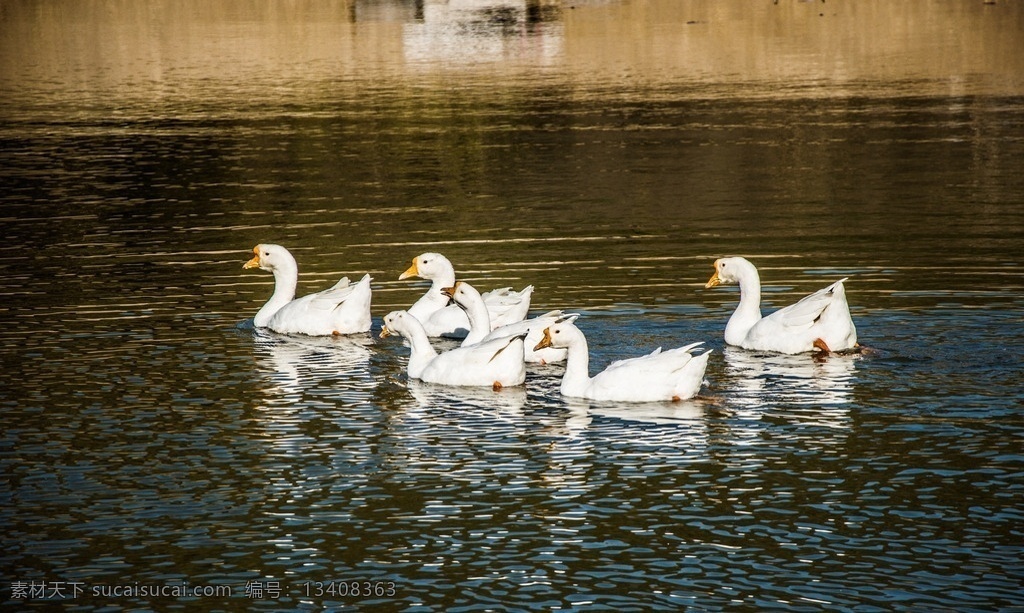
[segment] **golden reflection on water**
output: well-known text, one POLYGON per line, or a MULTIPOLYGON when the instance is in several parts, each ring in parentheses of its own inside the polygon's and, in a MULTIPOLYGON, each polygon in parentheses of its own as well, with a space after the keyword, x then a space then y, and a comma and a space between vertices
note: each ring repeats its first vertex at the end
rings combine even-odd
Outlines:
POLYGON ((898 84, 909 93, 960 93, 957 89, 989 93, 1021 93, 1024 55, 1020 53, 1023 15, 1020 5, 989 6, 979 2, 807 2, 780 0, 775 4, 764 2, 667 2, 618 3, 567 13, 565 33, 567 62, 579 72, 594 70, 665 80, 673 78, 700 81, 760 81, 787 86, 828 87, 830 95, 854 94, 868 83, 898 84))
POLYGON ((93 2, 12 2, 0 8, 0 83, 11 90, 117 91, 119 96, 144 97, 188 96, 190 87, 206 96, 211 83, 241 88, 277 86, 285 92, 296 86, 331 79, 405 80, 411 77, 469 71, 497 78, 537 78, 550 73, 574 86, 602 83, 639 86, 673 83, 768 89, 762 93, 777 97, 795 89, 801 95, 851 95, 880 89, 888 94, 1019 94, 1024 92, 1024 5, 1018 2, 827 2, 720 0, 681 1, 463 0, 409 2, 368 0, 279 2, 264 0, 205 2, 108 0, 93 2), (268 83, 264 75, 279 75, 268 83))

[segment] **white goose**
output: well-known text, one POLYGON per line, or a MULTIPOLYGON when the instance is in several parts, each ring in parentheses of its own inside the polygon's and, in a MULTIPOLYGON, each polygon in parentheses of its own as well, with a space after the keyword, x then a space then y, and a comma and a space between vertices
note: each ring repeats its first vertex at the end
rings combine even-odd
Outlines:
MULTIPOLYGON (((455 285, 455 273, 453 265, 444 255, 428 252, 413 258, 411 266, 399 276, 399 281, 416 276, 432 281, 431 288, 407 310, 421 322, 429 337, 444 337, 463 338, 469 333, 469 318, 458 306, 449 304, 449 298, 442 293, 441 289, 455 285)), ((528 313, 533 288, 531 284, 518 293, 509 288, 503 288, 484 293, 483 297, 488 309, 491 328, 523 320, 528 313)))
POLYGON ((385 316, 380 338, 385 338, 394 334, 404 337, 409 341, 411 351, 406 374, 411 378, 439 384, 459 386, 489 386, 496 390, 509 386, 521 385, 525 380, 525 371, 523 335, 499 339, 464 347, 459 347, 440 354, 433 348, 421 323, 407 311, 393 311, 385 316))
POLYGON ((534 318, 508 324, 491 329, 488 310, 479 291, 467 282, 457 281, 453 287, 442 288, 442 293, 449 297, 467 313, 470 327, 468 334, 461 344, 463 347, 495 339, 526 334, 524 359, 528 363, 550 364, 566 361, 567 349, 550 347, 534 350, 535 345, 542 339, 544 329, 569 317, 560 310, 554 310, 534 318))
POLYGON ((738 283, 740 287, 740 302, 727 324, 724 335, 726 343, 748 349, 794 354, 819 350, 827 352, 848 350, 857 346, 857 332, 849 311, 844 285, 845 278, 763 318, 760 311, 761 288, 759 275, 754 265, 743 257, 718 258, 714 264, 715 272, 704 287, 711 288, 724 283, 738 283))
POLYGON ((534 349, 547 347, 566 348, 568 352, 565 371, 560 387, 562 395, 601 401, 634 402, 676 401, 691 398, 698 393, 702 384, 710 350, 698 355, 692 353, 702 342, 662 352, 660 348, 647 355, 613 362, 604 370, 593 377, 589 376, 589 352, 585 336, 573 323, 574 317, 569 320, 546 328, 541 341, 534 349))
POLYGON ((257 268, 272 272, 275 279, 275 290, 272 296, 254 316, 254 325, 284 334, 302 334, 314 336, 348 334, 368 331, 371 326, 371 278, 367 273, 357 284, 351 284, 346 276, 329 289, 295 299, 298 276, 298 267, 294 258, 286 248, 275 244, 259 244, 253 250, 254 256, 243 265, 244 269, 257 268))

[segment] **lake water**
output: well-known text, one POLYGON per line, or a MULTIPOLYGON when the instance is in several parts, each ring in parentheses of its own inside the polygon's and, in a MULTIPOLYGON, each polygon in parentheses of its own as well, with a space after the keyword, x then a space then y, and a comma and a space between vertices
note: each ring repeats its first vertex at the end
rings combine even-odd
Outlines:
POLYGON ((0 610, 63 605, 79 610, 603 610, 1002 610, 1024 608, 1024 9, 1020 2, 770 2, 681 0, 278 2, 268 0, 57 3, 25 0, 0 5, 0 312, 3 366, 0 376, 0 610), (530 367, 526 386, 495 392, 448 389, 407 380, 402 339, 376 339, 383 314, 414 303, 426 283, 397 279, 412 257, 428 249, 448 255, 461 277, 482 288, 535 285, 533 313, 559 308, 580 313, 595 370, 617 358, 702 340, 714 349, 701 396, 690 402, 633 406, 570 402, 559 395, 560 366, 530 367), (725 347, 721 332, 739 297, 735 287, 704 290, 715 257, 743 254, 760 267, 767 311, 844 277, 865 354, 777 357, 725 347), (241 268, 257 242, 283 243, 299 259, 301 294, 368 272, 374 277, 374 333, 345 338, 288 338, 252 329, 251 317, 273 290, 270 274, 241 268))

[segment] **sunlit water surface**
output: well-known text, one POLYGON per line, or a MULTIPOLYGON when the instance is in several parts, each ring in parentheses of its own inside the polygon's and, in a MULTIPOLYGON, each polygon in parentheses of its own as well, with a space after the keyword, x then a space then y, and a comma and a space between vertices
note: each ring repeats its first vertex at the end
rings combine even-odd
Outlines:
POLYGON ((0 334, 1 600, 6 610, 61 601, 52 594, 18 595, 18 584, 79 584, 75 610, 341 609, 369 603, 395 610, 733 610, 992 610, 1024 607, 1024 420, 1021 410, 1024 339, 1024 53, 1024 9, 1018 3, 582 2, 251 2, 14 2, 0 7, 0 220, 0 334), (412 304, 426 284, 397 279, 412 257, 428 249, 448 254, 464 278, 483 288, 535 285, 533 313, 559 308, 580 313, 595 370, 618 358, 702 339, 714 350, 701 397, 688 402, 634 406, 571 402, 558 394, 560 366, 530 367, 526 385, 498 392, 451 389, 407 380, 402 339, 376 339, 383 313, 412 304), (722 329, 738 298, 736 288, 703 289, 715 256, 744 254, 760 267, 768 310, 844 277, 865 353, 824 358, 772 356, 724 347, 722 329), (254 243, 284 243, 299 259, 303 293, 367 272, 374 276, 374 333, 344 338, 288 338, 252 328, 251 317, 273 289, 269 274, 241 269, 254 243), (231 595, 155 596, 94 590, 136 586, 226 586, 231 595))

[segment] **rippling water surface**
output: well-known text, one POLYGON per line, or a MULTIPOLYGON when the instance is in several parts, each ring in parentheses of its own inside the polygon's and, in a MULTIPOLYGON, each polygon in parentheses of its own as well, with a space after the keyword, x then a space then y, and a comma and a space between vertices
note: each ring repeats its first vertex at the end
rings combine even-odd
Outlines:
POLYGON ((1024 387, 1024 53, 1024 8, 1013 2, 842 3, 468 1, 47 3, 28 0, 0 6, 0 260, 1 608, 66 604, 85 610, 339 610, 368 604, 396 610, 987 610, 1024 608, 1024 418, 1020 408, 1024 387), (533 313, 559 308, 580 313, 596 370, 614 359, 701 340, 714 349, 702 395, 689 402, 632 406, 570 401, 559 395, 560 366, 530 366, 526 386, 494 392, 445 388, 406 379, 403 340, 376 338, 383 313, 412 304, 426 284, 397 279, 412 257, 429 249, 447 254, 464 278, 483 288, 534 285, 533 313), (703 289, 715 257, 742 253, 758 265, 770 310, 843 277, 865 352, 848 357, 772 356, 725 347, 721 332, 739 296, 735 288, 703 289), (374 333, 341 338, 289 338, 252 328, 251 317, 273 290, 270 275, 240 267, 257 242, 281 242, 297 255, 302 293, 369 272, 374 278, 374 333), (139 588, 180 587, 229 590, 154 595, 139 588))

